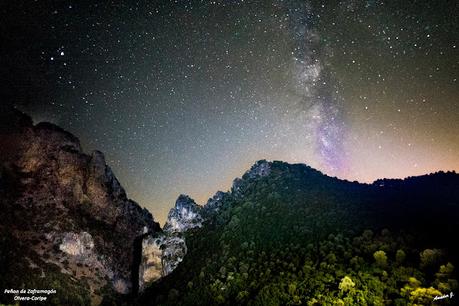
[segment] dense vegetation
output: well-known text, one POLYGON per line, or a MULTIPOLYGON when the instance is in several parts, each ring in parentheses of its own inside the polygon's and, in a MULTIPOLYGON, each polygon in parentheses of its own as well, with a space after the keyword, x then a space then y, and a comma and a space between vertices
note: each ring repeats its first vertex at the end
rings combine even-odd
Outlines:
POLYGON ((330 235, 316 246, 309 244, 304 247, 298 244, 291 244, 269 253, 257 250, 255 244, 244 245, 237 253, 211 257, 199 271, 182 271, 179 277, 186 277, 186 286, 175 277, 169 284, 175 283, 172 288, 156 298, 155 303, 170 305, 178 304, 211 305, 215 304, 284 305, 412 305, 429 305, 434 297, 457 290, 458 283, 454 275, 454 266, 447 260, 444 250, 434 249, 419 250, 410 247, 410 241, 414 239, 408 235, 394 235, 387 229, 376 235, 369 229, 351 240, 341 235, 330 235))
MULTIPOLYGON (((347 182, 325 176, 306 166, 273 162, 271 175, 254 179, 244 178, 242 193, 225 194, 220 210, 208 212, 208 221, 203 228, 190 231, 187 235, 188 255, 173 273, 150 287, 137 301, 141 304, 154 305, 216 305, 410 305, 430 305, 435 296, 457 291, 457 246, 450 240, 458 228, 459 178, 455 173, 442 173, 403 180, 385 180, 369 185, 347 182)), ((434 302, 437 304, 454 303, 454 297, 434 302)))

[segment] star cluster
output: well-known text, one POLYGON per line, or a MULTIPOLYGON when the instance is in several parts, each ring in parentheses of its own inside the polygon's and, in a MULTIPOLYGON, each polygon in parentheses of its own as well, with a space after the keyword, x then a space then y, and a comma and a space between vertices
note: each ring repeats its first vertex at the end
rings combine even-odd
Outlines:
POLYGON ((330 175, 367 182, 383 177, 402 177, 442 170, 459 170, 458 39, 458 8, 453 2, 419 1, 401 4, 382 1, 229 1, 22 1, 2 5, 2 72, 4 100, 31 114, 35 121, 49 120, 78 135, 86 151, 97 149, 102 151, 131 198, 150 209, 155 217, 162 221, 179 193, 186 193, 202 203, 218 189, 228 190, 233 178, 239 176, 255 161, 263 158, 306 163, 330 175))

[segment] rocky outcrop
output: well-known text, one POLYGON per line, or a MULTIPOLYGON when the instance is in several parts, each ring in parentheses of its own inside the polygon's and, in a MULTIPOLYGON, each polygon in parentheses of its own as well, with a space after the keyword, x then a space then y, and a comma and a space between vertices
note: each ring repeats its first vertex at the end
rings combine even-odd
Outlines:
POLYGON ((265 160, 258 160, 251 168, 251 169, 246 172, 243 177, 245 178, 252 179, 267 176, 271 173, 271 163, 265 160))
POLYGON ((141 260, 139 268, 139 290, 142 291, 147 283, 153 282, 159 279, 165 275, 163 267, 163 251, 161 248, 164 243, 163 237, 153 237, 149 235, 142 239, 141 252, 141 260))
POLYGON ((207 211, 217 211, 220 209, 224 198, 228 193, 226 193, 221 191, 217 191, 215 195, 207 201, 206 205, 204 206, 204 210, 207 211))
POLYGON ((100 288, 107 286, 121 293, 128 293, 131 289, 131 272, 133 260, 133 241, 145 232, 156 233, 161 229, 148 211, 129 199, 101 152, 95 151, 88 155, 83 152, 79 140, 73 135, 50 123, 40 123, 34 126, 29 117, 15 111, 0 131, 1 184, 0 191, 2 222, 0 226, 0 232, 11 234, 47 263, 56 265, 65 273, 72 275, 81 282, 87 282, 93 296, 97 296, 100 288))
POLYGON ((185 238, 183 234, 173 233, 175 234, 167 234, 164 238, 163 245, 164 249, 162 254, 163 270, 163 275, 167 275, 171 273, 178 266, 180 262, 182 262, 187 252, 187 247, 185 242, 185 238))
POLYGON ((204 207, 199 206, 191 198, 186 195, 180 195, 176 201, 175 205, 170 211, 162 233, 155 237, 150 235, 144 238, 142 244, 142 263, 139 275, 140 290, 142 290, 145 284, 156 280, 172 272, 183 260, 187 252, 185 236, 186 232, 197 227, 202 227, 204 221, 217 213, 221 208, 226 197, 231 198, 235 198, 242 197, 245 190, 253 181, 271 174, 271 163, 265 160, 260 160, 253 165, 242 177, 234 180, 233 185, 230 192, 225 192, 219 191, 210 199, 204 207))
POLYGON ((196 204, 193 199, 186 195, 180 195, 176 201, 175 205, 170 211, 162 233, 155 237, 149 236, 144 239, 142 245, 142 264, 139 274, 140 290, 146 282, 154 281, 172 272, 183 260, 187 252, 185 236, 186 232, 197 227, 202 227, 204 221, 216 214, 222 207, 226 198, 235 198, 242 197, 245 190, 249 184, 260 178, 267 176, 271 173, 271 163, 265 160, 261 160, 257 162, 240 178, 235 179, 230 192, 225 192, 219 191, 202 207, 196 204))
POLYGON ((203 218, 201 215, 202 208, 194 202, 195 201, 186 195, 180 195, 176 201, 175 205, 170 211, 162 233, 158 234, 157 236, 149 235, 142 240, 142 254, 141 267, 139 270, 139 277, 140 291, 144 288, 145 284, 156 280, 171 273, 183 259, 187 252, 187 247, 185 241, 185 233, 191 229, 202 226, 203 218))
POLYGON ((69 232, 63 235, 62 241, 59 245, 59 250, 71 256, 78 256, 82 257, 86 256, 91 253, 94 247, 94 242, 91 235, 86 232, 77 233, 69 232))
POLYGON ((264 160, 259 160, 252 166, 250 170, 246 171, 242 177, 243 178, 238 178, 234 179, 232 187, 230 192, 232 196, 237 198, 242 197, 243 194, 248 185, 255 180, 269 175, 271 172, 271 162, 264 160))
POLYGON ((181 194, 177 199, 174 207, 169 212, 167 221, 164 227, 164 231, 170 233, 182 233, 192 228, 201 227, 203 219, 200 213, 201 207, 197 205, 194 201, 186 195, 181 194))

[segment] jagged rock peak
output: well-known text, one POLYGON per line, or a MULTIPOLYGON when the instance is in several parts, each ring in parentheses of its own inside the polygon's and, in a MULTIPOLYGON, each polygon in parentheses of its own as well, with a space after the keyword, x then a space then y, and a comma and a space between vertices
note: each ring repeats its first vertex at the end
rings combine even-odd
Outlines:
POLYGON ((198 207, 194 200, 187 195, 183 194, 180 194, 175 203, 175 208, 177 209, 181 209, 185 207, 198 207))
POLYGON ((244 176, 246 176, 249 178, 253 178, 266 176, 270 174, 271 170, 271 165, 272 163, 265 160, 258 160, 251 168, 251 169, 246 172, 244 176))
POLYGON ((194 200, 189 197, 189 196, 181 194, 176 201, 174 208, 171 209, 168 215, 168 218, 164 227, 164 231, 169 232, 183 232, 191 228, 201 227, 203 219, 200 213, 202 207, 196 204, 194 200))
POLYGON ((114 196, 126 199, 127 198, 126 193, 124 189, 121 185, 110 167, 106 163, 104 154, 98 150, 94 150, 91 155, 90 164, 90 172, 91 176, 98 178, 98 180, 104 182, 114 196))
POLYGON ((140 290, 144 289, 146 283, 152 282, 172 272, 184 258, 187 252, 184 233, 190 229, 202 226, 203 218, 201 214, 202 207, 196 204, 194 200, 187 195, 181 194, 176 201, 175 206, 170 211, 165 225, 163 231, 156 236, 148 235, 142 240, 142 254, 141 265, 139 271, 139 284, 140 290))
POLYGON ((271 172, 272 163, 265 160, 259 160, 249 170, 245 172, 242 178, 238 178, 234 179, 231 190, 232 194, 237 197, 241 196, 244 190, 244 186, 246 185, 248 181, 262 177, 268 176, 271 172))
POLYGON ((208 199, 208 200, 204 208, 209 209, 217 209, 221 206, 222 202, 223 199, 226 194, 226 193, 221 191, 217 191, 213 197, 208 199))

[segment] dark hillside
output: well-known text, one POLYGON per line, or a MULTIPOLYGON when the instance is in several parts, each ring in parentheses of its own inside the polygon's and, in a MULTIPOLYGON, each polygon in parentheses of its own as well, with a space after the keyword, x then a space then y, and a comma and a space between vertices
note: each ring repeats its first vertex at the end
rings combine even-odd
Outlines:
MULTIPOLYGON (((254 176, 245 173, 241 180, 236 180, 231 192, 224 194, 216 210, 208 209, 208 222, 201 228, 188 232, 187 243, 189 251, 182 264, 169 276, 151 286, 139 300, 139 304, 185 304, 189 305, 210 304, 290 305, 311 303, 319 305, 337 303, 366 305, 389 304, 405 305, 409 302, 432 303, 431 296, 458 287, 452 266, 457 264, 458 249, 451 239, 459 227, 459 175, 452 173, 438 173, 401 180, 379 180, 372 184, 362 184, 331 178, 305 165, 269 162, 270 174, 254 176)), ((252 170, 267 162, 259 161, 252 170)))

